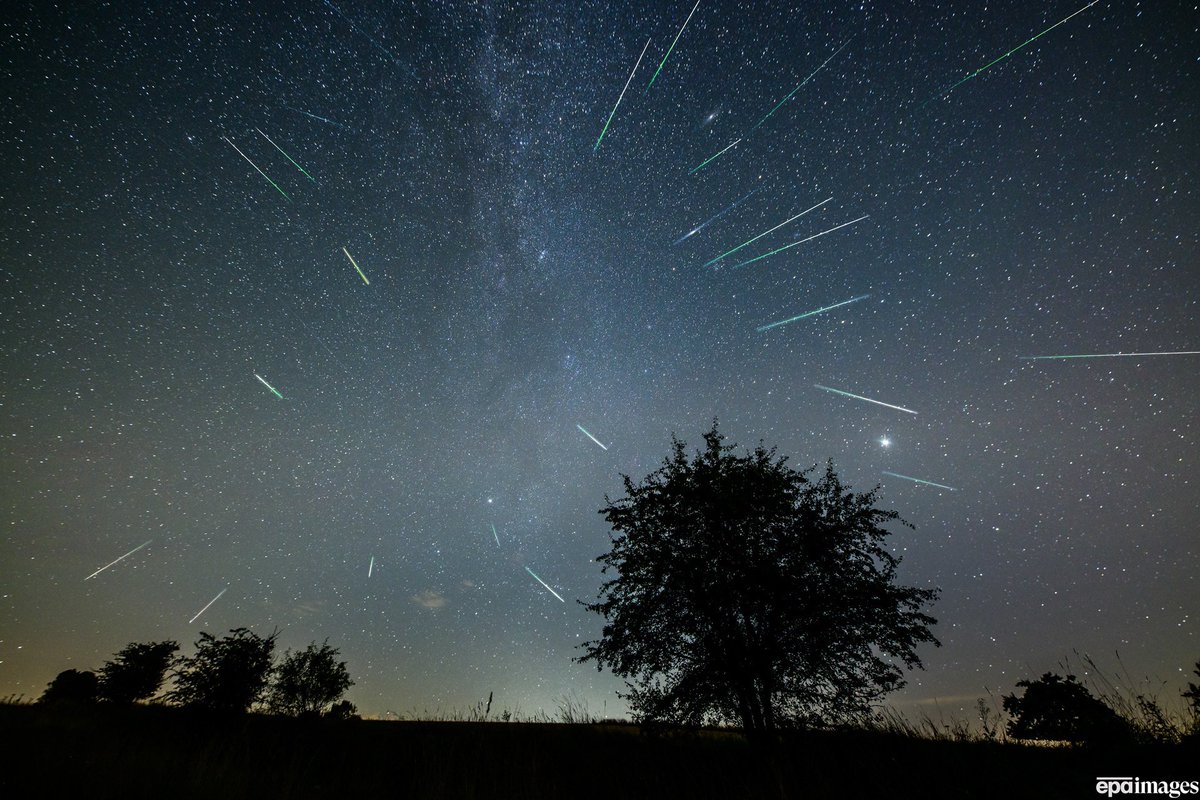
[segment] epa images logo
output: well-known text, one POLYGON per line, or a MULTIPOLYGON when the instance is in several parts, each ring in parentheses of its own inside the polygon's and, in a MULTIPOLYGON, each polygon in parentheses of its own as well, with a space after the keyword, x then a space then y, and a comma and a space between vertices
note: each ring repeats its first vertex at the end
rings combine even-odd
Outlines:
POLYGON ((1135 777, 1097 777, 1096 782, 1096 793, 1112 798, 1116 795, 1164 795, 1171 798, 1200 794, 1200 781, 1165 781, 1145 780, 1135 777))

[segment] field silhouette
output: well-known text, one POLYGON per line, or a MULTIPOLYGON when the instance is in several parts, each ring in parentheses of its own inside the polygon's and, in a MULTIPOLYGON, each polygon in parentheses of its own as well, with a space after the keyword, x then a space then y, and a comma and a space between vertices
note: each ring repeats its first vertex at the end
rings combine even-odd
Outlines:
POLYGON ((1199 751, 1194 738, 1179 745, 1148 744, 1101 747, 1041 747, 991 741, 951 741, 883 731, 785 731, 770 743, 751 745, 738 730, 638 726, 616 722, 591 724, 300 719, 256 714, 223 714, 152 705, 121 707, 110 704, 80 706, 0 703, 0 740, 4 743, 0 797, 178 798, 522 798, 684 798, 877 797, 966 798, 1092 797, 1097 776, 1138 776, 1160 780, 1195 780, 1199 751))

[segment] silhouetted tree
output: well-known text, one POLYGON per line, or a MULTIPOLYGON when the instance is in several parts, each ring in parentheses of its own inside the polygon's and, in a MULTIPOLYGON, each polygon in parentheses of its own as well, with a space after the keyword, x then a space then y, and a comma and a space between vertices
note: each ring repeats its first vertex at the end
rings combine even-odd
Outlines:
POLYGON ((326 719, 340 721, 346 721, 356 719, 360 719, 356 706, 348 700, 342 700, 333 704, 322 716, 326 719))
POLYGON ((48 685, 39 699, 40 703, 93 703, 97 701, 98 681, 96 674, 90 671, 81 671, 70 669, 59 673, 48 685))
POLYGON ((144 643, 131 643, 116 654, 114 660, 105 662, 99 671, 99 698, 115 703, 131 704, 139 700, 149 699, 157 693, 180 645, 174 641, 144 643))
POLYGON ((194 656, 179 658, 174 673, 176 688, 167 695, 169 699, 184 706, 223 711, 244 712, 261 699, 267 687, 272 670, 272 659, 277 633, 262 637, 245 628, 235 628, 227 635, 219 639, 206 632, 201 632, 194 656))
POLYGON ((1063 740, 1074 742, 1091 742, 1124 738, 1131 734, 1130 725, 1112 709, 1095 697, 1072 675, 1067 675, 1065 680, 1059 675, 1048 672, 1036 681, 1023 680, 1016 683, 1017 687, 1025 688, 1022 698, 1015 694, 1002 697, 1003 709, 1013 717, 1007 727, 1009 735, 1017 739, 1063 740))
POLYGON ((267 697, 267 706, 273 712, 296 716, 303 714, 318 714, 328 705, 338 700, 353 683, 349 676, 345 663, 335 660, 340 651, 329 646, 326 641, 319 647, 313 642, 303 651, 286 653, 284 658, 275 671, 274 679, 267 697))
POLYGON ((600 510, 615 531, 610 552, 599 557, 603 572, 617 574, 602 585, 597 603, 583 605, 606 618, 602 639, 585 643, 581 662, 591 661, 625 679, 631 708, 639 719, 692 723, 739 721, 748 732, 768 731, 784 725, 843 721, 864 715, 883 695, 904 685, 897 662, 911 668, 922 666, 915 649, 920 642, 938 643, 928 629, 936 621, 921 610, 939 591, 896 585, 897 558, 884 549, 885 523, 898 519, 898 513, 875 508, 876 491, 855 494, 842 485, 830 462, 816 481, 793 469, 762 445, 740 457, 724 444, 715 420, 703 451, 688 459, 684 443, 672 437, 673 454, 638 486, 623 474, 625 496, 600 510))

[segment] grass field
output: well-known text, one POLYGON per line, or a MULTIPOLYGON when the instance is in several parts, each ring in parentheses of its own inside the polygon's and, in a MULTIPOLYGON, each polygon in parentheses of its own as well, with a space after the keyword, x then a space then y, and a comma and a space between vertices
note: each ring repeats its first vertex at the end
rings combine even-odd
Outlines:
POLYGON ((981 798, 1094 798, 1097 776, 1136 776, 1153 780, 1200 779, 1200 750, 1194 743, 1103 749, 1034 747, 983 741, 957 742, 867 731, 790 733, 772 747, 752 747, 738 732, 644 729, 632 725, 476 722, 321 721, 250 715, 218 717, 158 706, 58 708, 27 704, 0 704, 0 797, 109 798, 359 798, 839 798, 844 797, 981 798))

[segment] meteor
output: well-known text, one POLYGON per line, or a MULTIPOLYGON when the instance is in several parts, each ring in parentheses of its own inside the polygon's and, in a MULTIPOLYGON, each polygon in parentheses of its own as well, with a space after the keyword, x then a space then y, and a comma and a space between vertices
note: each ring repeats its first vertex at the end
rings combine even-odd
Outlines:
POLYGON ((1200 351, 1173 351, 1169 352, 1110 353, 1092 354, 1081 354, 1038 356, 1020 356, 1020 360, 1050 360, 1096 358, 1131 357, 1167 356, 1188 355, 1200 355, 1200 351))
POLYGON ((1068 21, 1075 16, 1097 4, 1098 0, 1093 0, 1091 2, 1002 55, 968 75, 947 89, 927 101, 923 105, 946 96, 959 86, 974 78, 991 67, 1020 50, 1047 33, 1068 21))
POLYGON ((732 210, 762 189, 756 189, 751 192, 716 215, 677 239, 673 244, 677 245, 694 235, 732 210))
POLYGON ((321 121, 348 131, 353 131, 353 129, 343 124, 315 114, 288 106, 285 107, 314 119, 321 121))
POLYGON ((700 164, 688 172, 690 176, 718 157, 735 146, 743 140, 739 138, 720 151, 706 159, 700 164))
POLYGON ((836 226, 798 241, 781 247, 746 261, 740 262, 732 267, 731 269, 739 268, 776 254, 790 248, 813 240, 827 234, 856 223, 868 218, 869 214, 856 219, 836 226))
POLYGON ((256 127, 255 130, 261 134, 270 143, 307 177, 313 182, 317 183, 316 179, 312 176, 302 167, 287 153, 281 148, 263 132, 256 127))
POLYGON ((603 444, 585 429, 581 425, 577 424, 577 428, 603 449, 607 451, 608 447, 603 444))
POLYGON ((365 284, 369 285, 369 281, 359 266, 348 251, 346 247, 343 247, 343 251, 352 264, 364 281, 365 284))
POLYGON ((927 485, 952 491, 957 491, 955 488, 932 482, 892 472, 884 470, 883 474, 894 477, 914 482, 920 484, 927 485))
POLYGON ((284 399, 282 395, 272 386, 264 379, 259 375, 255 372, 255 377, 265 386, 280 399, 284 399))
POLYGON ((227 137, 221 137, 226 141, 265 179, 282 195, 291 203, 291 198, 248 157, 227 137))
POLYGON ((373 571, 374 558, 372 555, 370 559, 368 571, 368 578, 371 578, 373 571))
POLYGON ((491 527, 497 546, 500 546, 500 541, 494 524, 491 524, 491 527))
POLYGON ((193 623, 198 618, 227 591, 228 587, 224 588, 216 596, 189 620, 189 624, 193 623))
POLYGON ((651 40, 648 38, 647 42, 632 71, 608 119, 605 124, 603 129, 594 146, 593 151, 596 152, 601 142, 605 135, 615 113, 642 59, 651 40))
POLYGON ((815 388, 847 397, 864 401, 896 410, 915 415, 918 413, 910 409, 882 402, 855 394, 832 388, 817 384, 813 384, 815 388))
POLYGON ((709 266, 765 236, 806 214, 816 209, 833 199, 831 196, 825 200, 779 224, 771 229, 764 232, 756 236, 744 243, 705 263, 704 266, 709 266))
POLYGON ((849 43, 849 39, 824 62, 798 85, 782 100, 769 112, 762 118, 745 134, 748 135, 760 126, 783 105, 801 88, 806 84, 843 50, 849 43))
POLYGON ((812 316, 843 306, 860 301, 869 297, 868 293, 854 298, 821 308, 787 319, 756 328, 758 332, 763 332, 772 328, 788 324, 792 322, 812 316))
POLYGON ((97 570, 86 578, 83 580, 85 581, 94 577, 114 565, 128 557, 139 550, 150 544, 152 540, 147 541, 106 565, 97 570))
POLYGON ((565 600, 538 576, 527 566, 525 568, 529 574, 535 578, 540 583, 558 599, 565 604, 565 600))
POLYGON ((698 0, 682 26, 676 36, 649 83, 644 91, 644 93, 649 91, 654 82, 666 61, 669 57, 679 39, 689 23, 692 16, 699 5, 700 0, 698 0))

